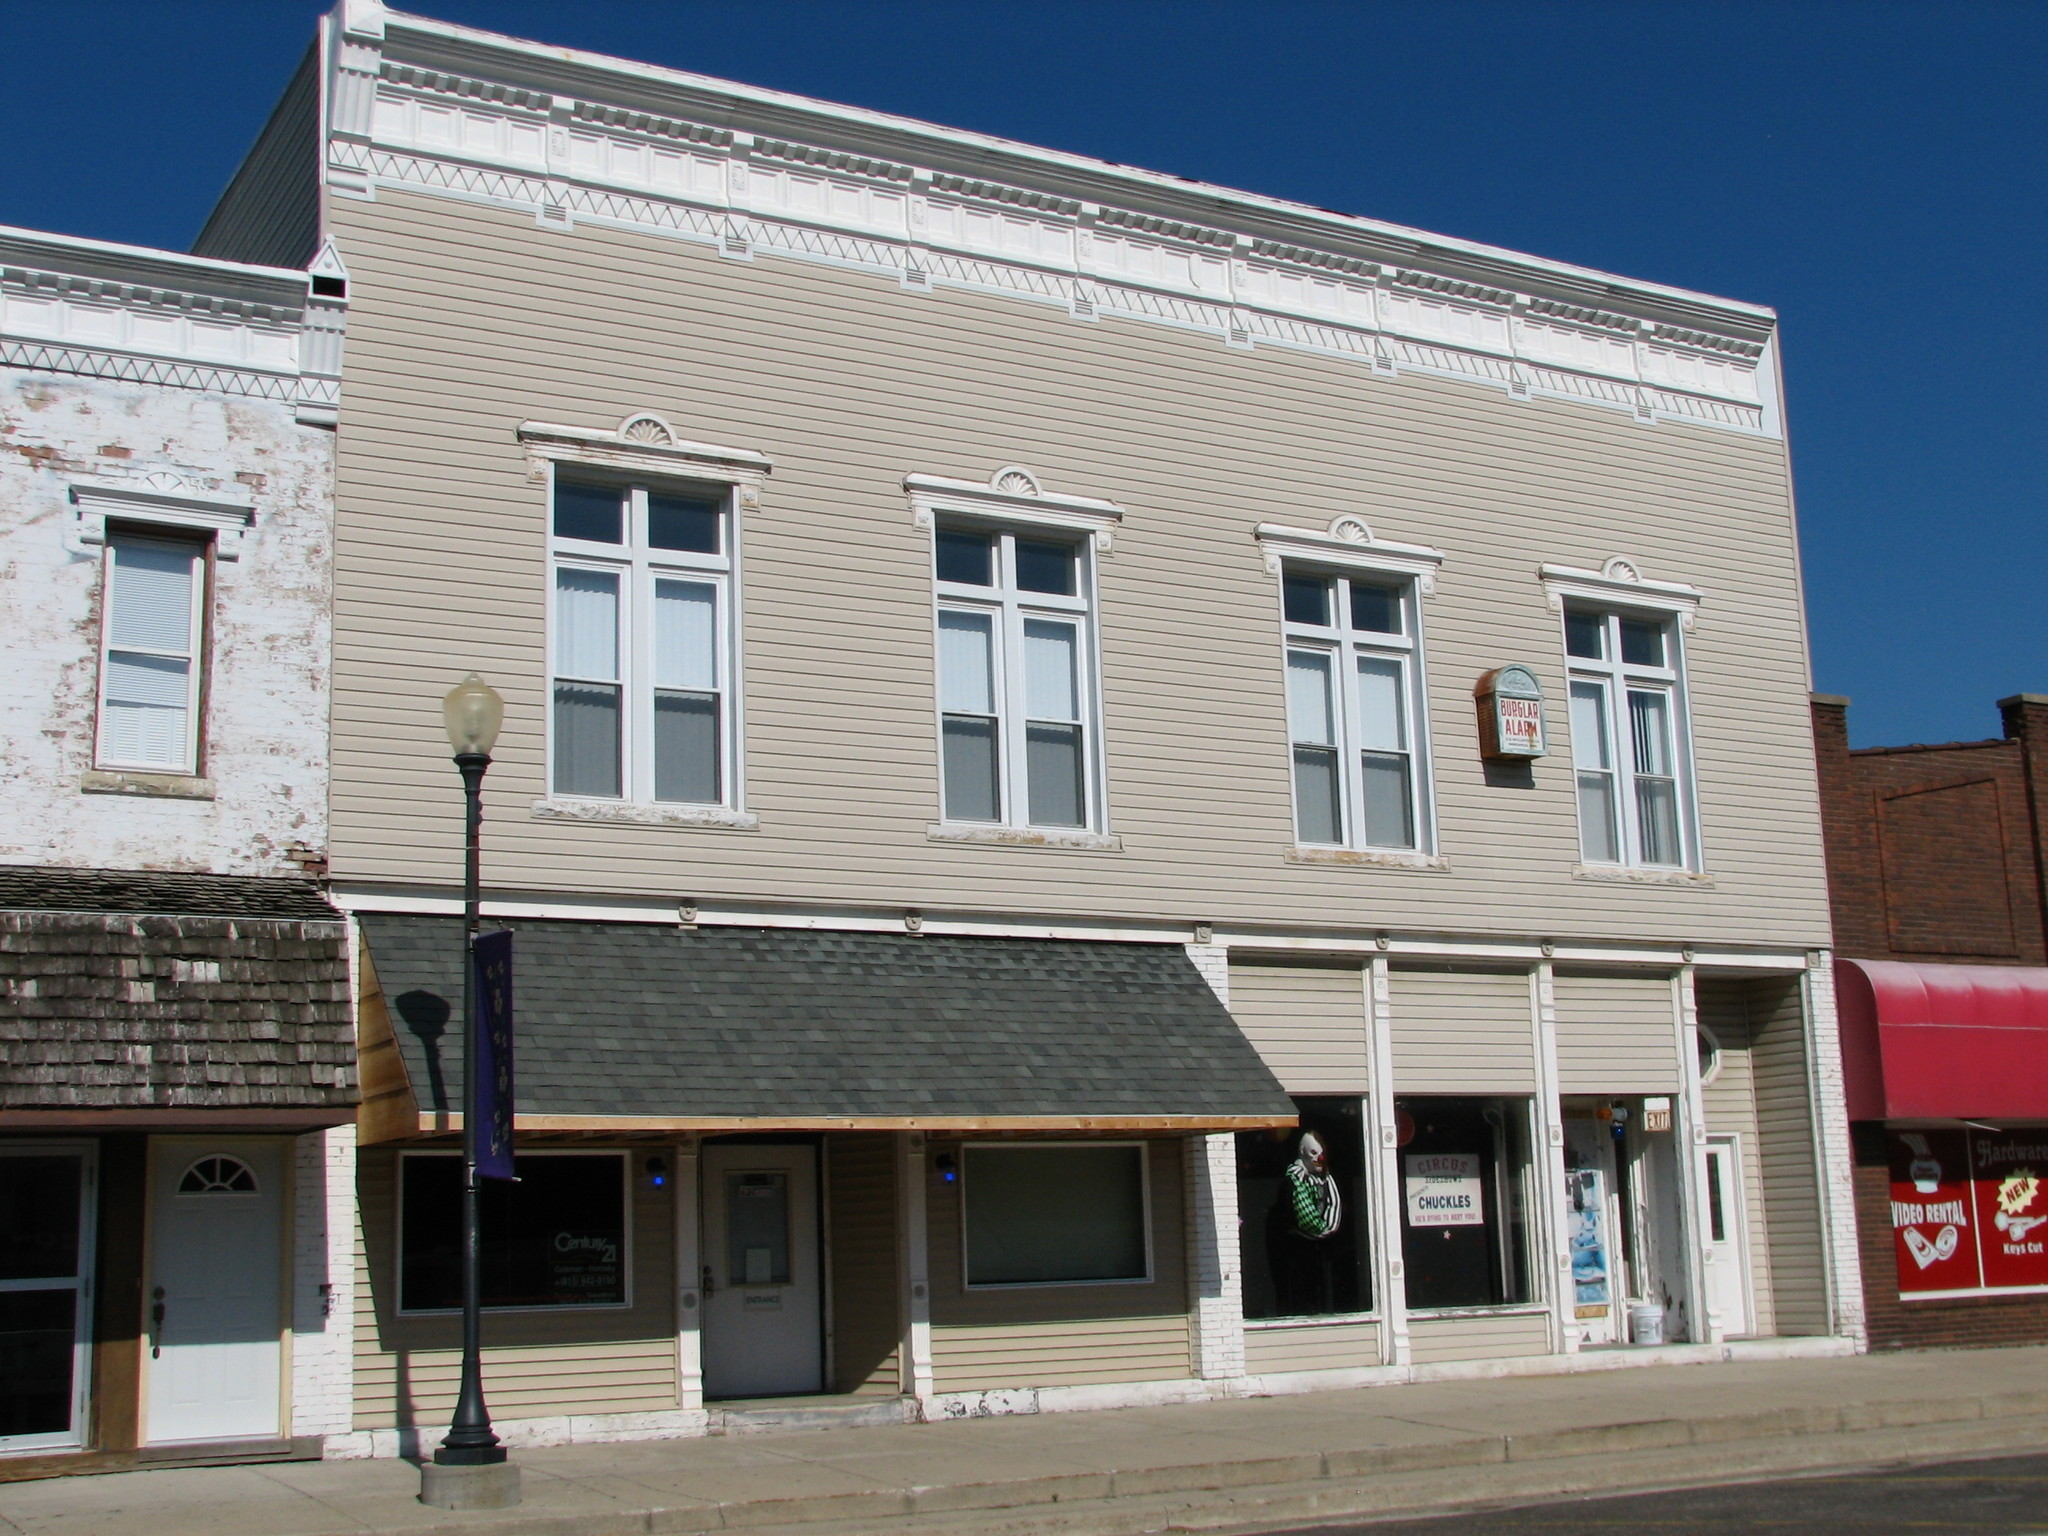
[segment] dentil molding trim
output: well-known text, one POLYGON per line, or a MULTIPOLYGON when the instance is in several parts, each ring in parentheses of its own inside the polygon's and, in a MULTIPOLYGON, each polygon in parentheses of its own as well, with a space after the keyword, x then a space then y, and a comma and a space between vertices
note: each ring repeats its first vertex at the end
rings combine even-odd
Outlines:
MULTIPOLYGON (((1678 421, 1773 437, 1779 435, 1766 312, 1730 321, 1742 336, 1677 325, 1372 259, 1166 218, 867 154, 855 154, 388 59, 387 31, 349 22, 336 40, 326 179, 333 195, 374 199, 380 185, 518 209, 554 231, 587 221, 709 244, 736 261, 767 253, 885 275, 915 293, 951 286, 1057 306, 1081 322, 1112 316, 1202 332, 1231 347, 1278 346, 1348 357, 1389 378, 1408 372, 1486 383, 1517 399, 1552 397, 1624 411, 1640 422, 1678 421)), ((407 16, 398 28, 505 50, 508 68, 527 60, 528 47, 407 16)), ((619 61, 590 60, 624 75, 667 73, 619 61)), ((1705 314, 1712 300, 1679 296, 1705 314)))

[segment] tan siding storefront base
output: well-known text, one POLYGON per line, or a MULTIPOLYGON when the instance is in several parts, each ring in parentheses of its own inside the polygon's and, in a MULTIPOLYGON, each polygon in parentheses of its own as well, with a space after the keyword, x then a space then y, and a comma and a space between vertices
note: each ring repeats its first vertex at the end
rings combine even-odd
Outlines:
POLYGON ((1381 1364, 1378 1324, 1367 1320, 1336 1323, 1298 1323, 1247 1326, 1245 1337, 1246 1374, 1259 1375, 1371 1367, 1381 1364))
MULTIPOLYGON (((483 1366, 493 1416, 509 1420, 564 1415, 670 1411, 678 1408, 671 1196, 637 1175, 632 1178, 632 1306, 622 1309, 568 1309, 485 1314, 483 1366)), ((397 1314, 397 1151, 375 1148, 363 1151, 358 1166, 359 1216, 356 1276, 355 1429, 369 1430, 445 1425, 453 1409, 459 1366, 458 1320, 452 1315, 402 1317, 397 1314)))
POLYGON ((1412 1360, 1416 1365, 1536 1356, 1551 1353, 1548 1315, 1541 1313, 1520 1313, 1499 1315, 1447 1317, 1411 1317, 1409 1328, 1412 1360))
POLYGON ((1184 1315, 988 1325, 933 1327, 934 1388, 940 1392, 980 1391, 1016 1387, 1049 1387, 1183 1379, 1191 1374, 1188 1319, 1184 1315))

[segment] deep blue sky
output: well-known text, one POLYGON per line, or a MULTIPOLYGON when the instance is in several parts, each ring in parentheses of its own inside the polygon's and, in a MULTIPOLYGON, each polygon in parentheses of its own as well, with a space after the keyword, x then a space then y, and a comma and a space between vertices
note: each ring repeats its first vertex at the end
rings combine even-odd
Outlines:
MULTIPOLYGON (((1858 745, 1996 735, 1996 697, 2048 688, 2048 318, 2048 4, 1719 3, 1316 3, 1312 0, 974 3, 418 0, 409 8, 456 21, 980 130, 1772 305, 1781 312, 1818 688, 1851 694, 1858 745)), ((186 247, 272 104, 326 6, 310 0, 0 0, 0 222, 173 248, 186 247)))

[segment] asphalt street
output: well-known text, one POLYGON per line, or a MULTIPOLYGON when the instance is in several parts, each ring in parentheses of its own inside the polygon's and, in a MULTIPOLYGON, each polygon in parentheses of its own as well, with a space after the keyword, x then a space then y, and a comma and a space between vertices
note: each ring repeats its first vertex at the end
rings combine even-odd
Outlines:
POLYGON ((1535 1506, 1428 1518, 1310 1528, 1289 1536, 1552 1536, 1556 1533, 1626 1531, 1655 1536, 1695 1536, 1731 1532, 1798 1532, 1808 1536, 1940 1536, 1950 1533, 1995 1536, 2048 1533, 2048 1455, 2040 1454, 1866 1472, 1858 1474, 1688 1489, 1666 1493, 1581 1499, 1535 1506))

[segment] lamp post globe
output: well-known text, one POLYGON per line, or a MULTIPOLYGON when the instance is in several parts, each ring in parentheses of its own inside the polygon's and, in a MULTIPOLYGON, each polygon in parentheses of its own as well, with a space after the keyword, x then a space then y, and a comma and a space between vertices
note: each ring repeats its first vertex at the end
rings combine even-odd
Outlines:
POLYGON ((473 670, 445 696, 443 703, 444 720, 450 745, 457 758, 469 755, 489 756, 503 723, 504 705, 502 697, 473 670))

